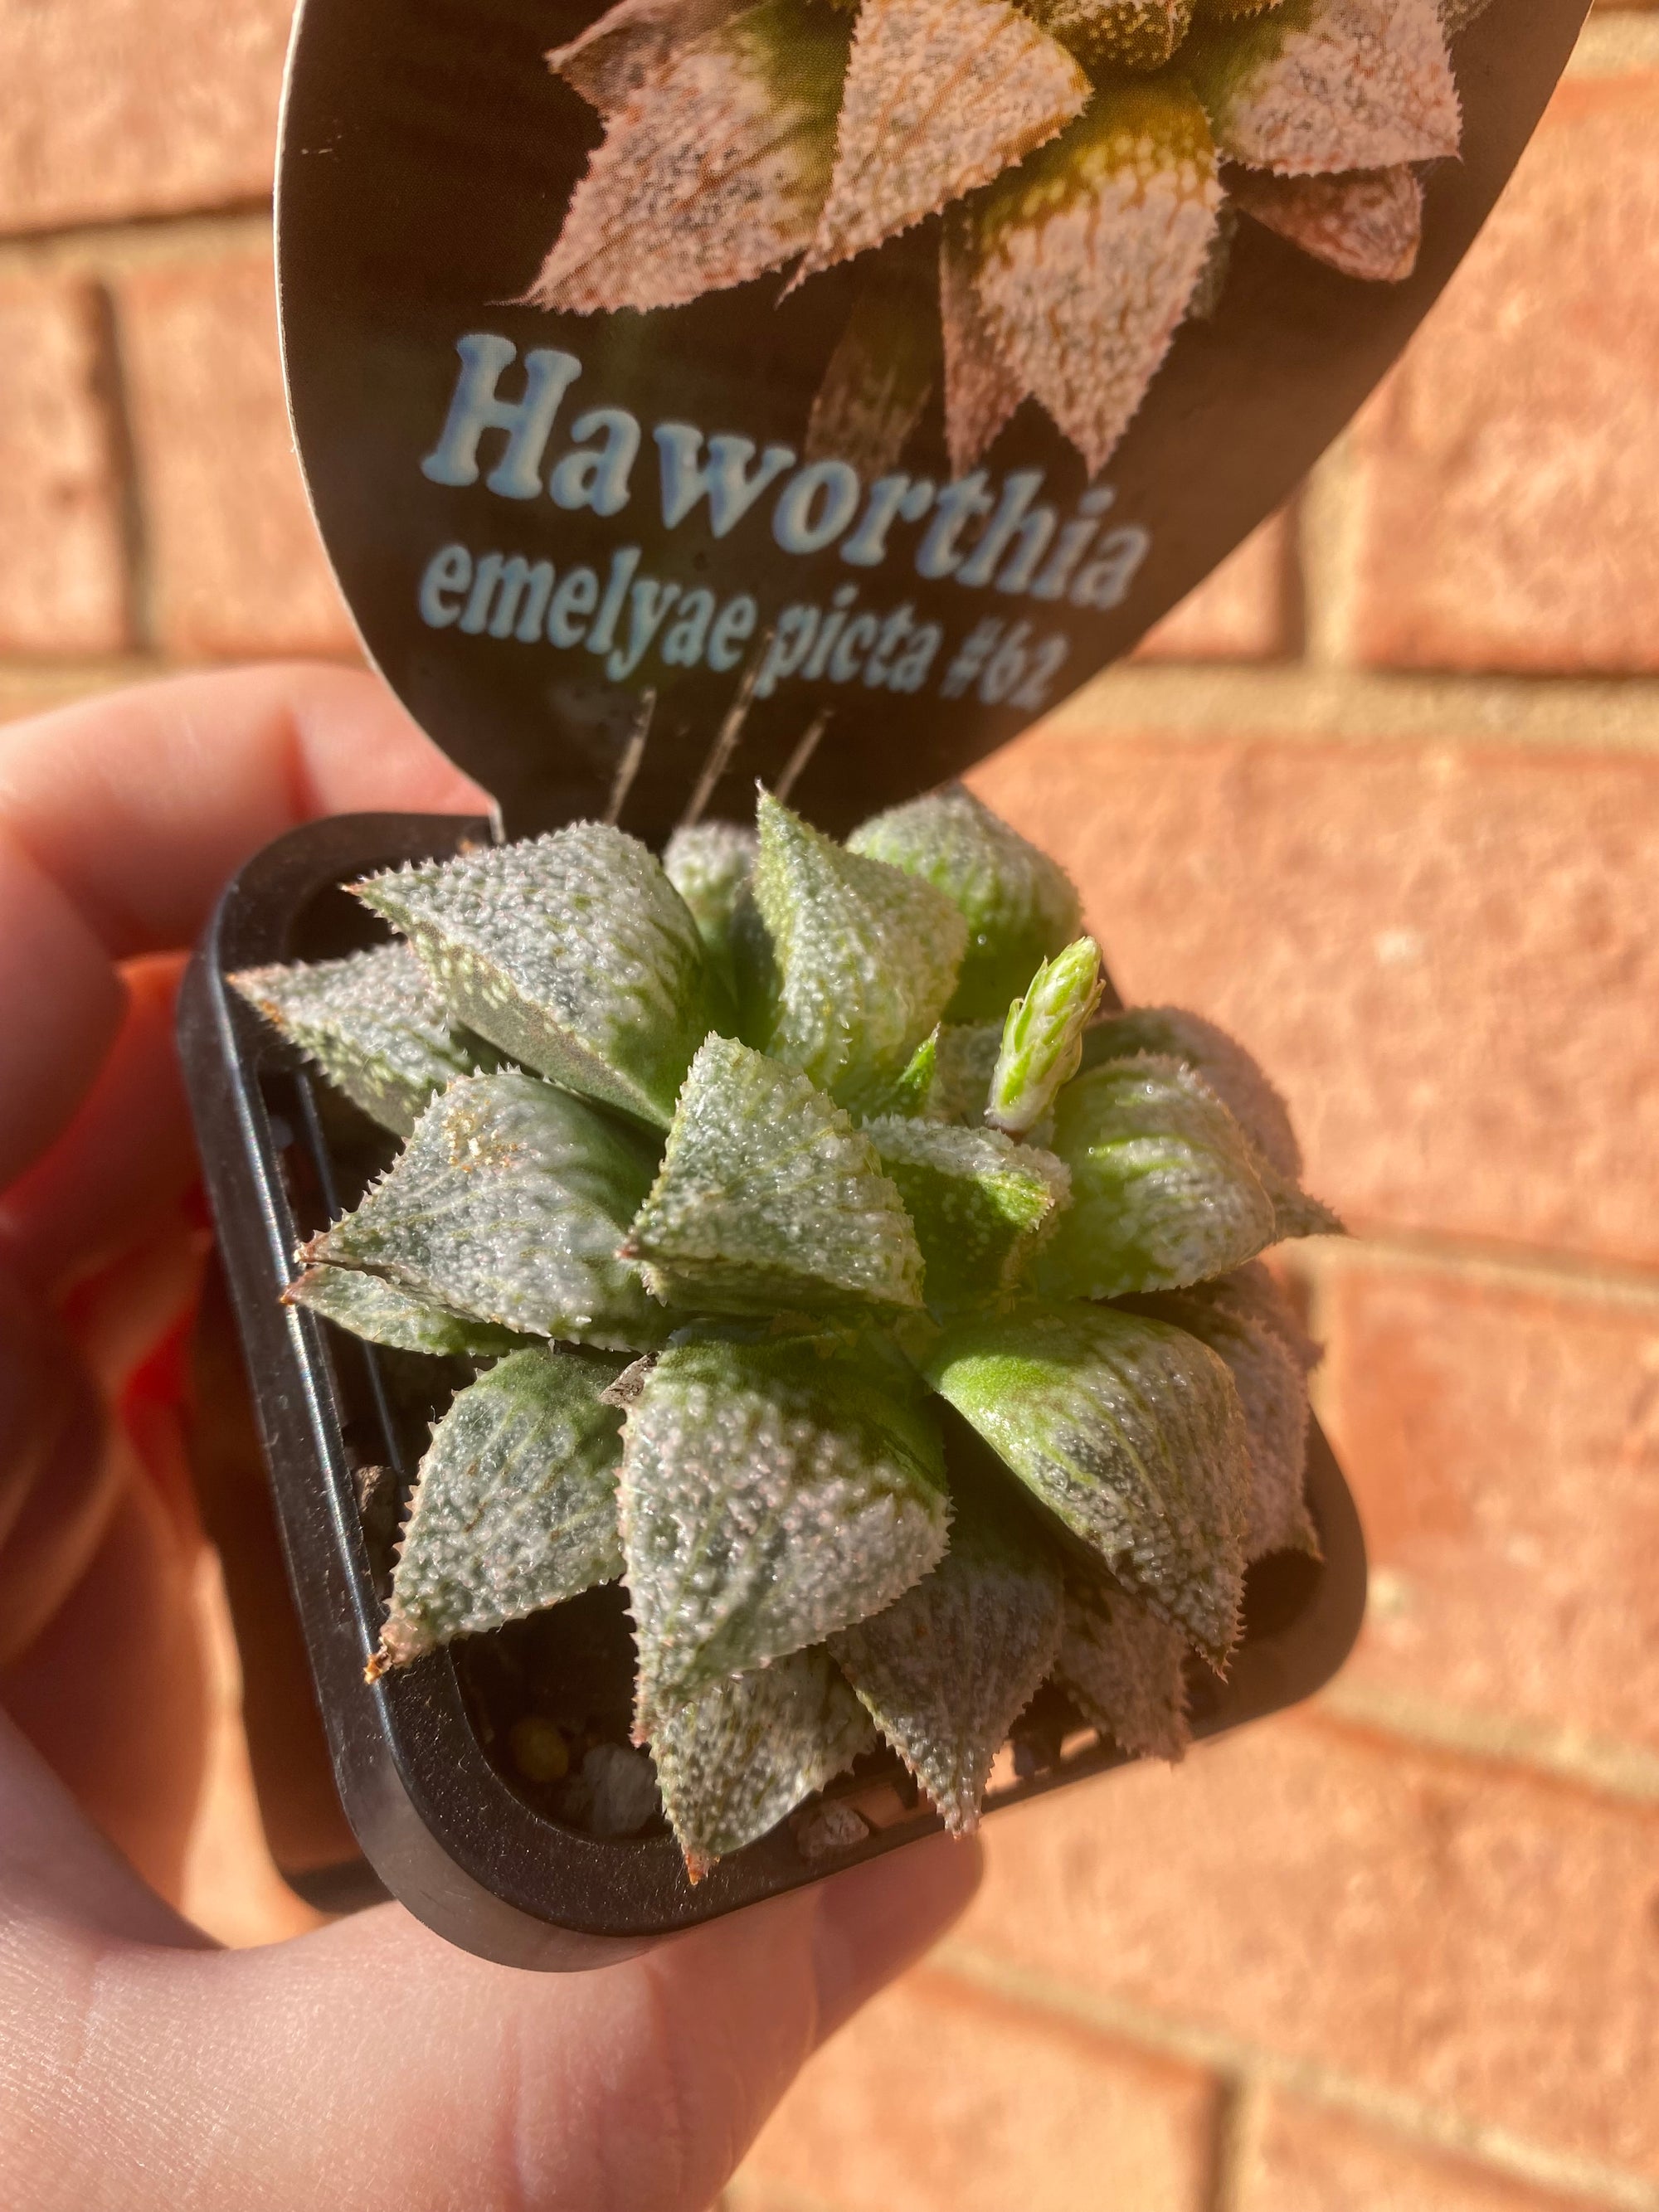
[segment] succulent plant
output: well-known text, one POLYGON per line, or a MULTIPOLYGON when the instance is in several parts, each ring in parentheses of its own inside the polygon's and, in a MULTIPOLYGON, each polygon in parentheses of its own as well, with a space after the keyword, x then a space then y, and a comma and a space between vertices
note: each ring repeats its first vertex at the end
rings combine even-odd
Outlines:
MULTIPOLYGON (((1094 473, 1117 447, 1186 315, 1212 309, 1230 235, 1227 204, 1353 278, 1398 281, 1414 267, 1422 231, 1421 164, 1458 152, 1462 124, 1448 40, 1483 9, 1481 0, 622 0, 547 60, 603 116, 605 132, 528 299, 550 309, 582 313, 673 307, 794 264, 793 285, 941 215, 936 309, 919 301, 915 316, 942 317, 947 442, 957 470, 971 468, 1026 396, 1034 395, 1094 473)), ((921 410, 930 354, 887 287, 855 310, 811 426, 815 449, 839 439, 853 461, 888 466, 921 410)))
POLYGON ((373 1675, 623 1578, 638 1646, 633 1723, 693 1872, 751 1840, 884 1738, 957 1832, 974 1826, 994 1759, 1040 1685, 1054 1677, 1087 1722, 1132 1752, 1180 1755, 1188 1651, 1221 1668, 1237 1638, 1246 1562, 1267 1550, 1316 1545, 1302 1496, 1310 1346, 1258 1256, 1279 1239, 1338 1225, 1303 1189, 1285 1107, 1243 1050, 1199 1018, 1167 1008, 1100 1014, 1100 958, 1065 873, 957 787, 880 814, 839 844, 763 792, 755 830, 718 823, 677 832, 661 861, 623 831, 592 823, 369 878, 356 891, 400 939, 341 961, 244 973, 234 982, 348 1096, 405 1141, 358 1205, 306 1244, 289 1299, 378 1343, 471 1358, 474 1374, 436 1423, 415 1486, 373 1675))

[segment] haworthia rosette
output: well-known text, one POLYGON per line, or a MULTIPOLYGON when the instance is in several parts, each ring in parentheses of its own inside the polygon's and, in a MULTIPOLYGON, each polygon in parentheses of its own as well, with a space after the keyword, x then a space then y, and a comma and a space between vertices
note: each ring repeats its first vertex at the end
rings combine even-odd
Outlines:
POLYGON ((944 1014, 953 1025, 1003 1021, 1012 1000, 1025 989, 1040 964, 1072 942, 1081 927, 1081 902, 1064 870, 985 807, 965 787, 956 784, 872 817, 852 833, 847 848, 926 879, 953 901, 968 923, 968 941, 955 992, 944 1014))
POLYGON ((719 1859, 765 1834, 807 1796, 877 1746, 871 1720, 822 1647, 798 1652, 712 1686, 659 1721, 650 1742, 665 1811, 696 1880, 719 1859))
POLYGON ((935 1415, 865 1359, 801 1342, 741 1343, 715 1340, 670 1346, 653 1368, 627 1418, 622 1497, 623 1532, 639 1650, 639 1728, 647 1735, 667 1713, 712 1683, 821 1641, 828 1633, 884 1607, 933 1566, 944 1549, 949 1510, 935 1415))
POLYGON ((456 1026, 417 957, 406 945, 387 945, 327 962, 269 966, 241 971, 229 978, 234 988, 316 1063, 331 1082, 382 1126, 406 1137, 431 1095, 461 1076, 500 1065, 495 1048, 456 1026))
POLYGON ((306 1260, 377 1273, 416 1297, 510 1329, 618 1349, 648 1347, 665 1333, 661 1313, 617 1249, 651 1181, 653 1152, 643 1139, 577 1097, 532 1077, 510 1073, 463 1080, 440 1096, 422 1115, 404 1152, 356 1208, 303 1249, 306 1260))
POLYGON ((659 1172, 627 1235, 626 1251, 642 1263, 653 1292, 673 1306, 718 1312, 774 1314, 781 1309, 815 1311, 871 1304, 911 1308, 921 1303, 921 1260, 910 1221, 868 1135, 803 1074, 729 1039, 714 1037, 699 1051, 684 1086, 659 1172))
POLYGON ((896 1187, 913 1224, 924 1263, 923 1298, 939 1314, 992 1302, 1017 1285, 1040 1242, 1069 1200, 1070 1173, 1057 1158, 1033 1146, 1020 1146, 996 1132, 890 1116, 866 1124, 885 1173, 896 1187))
POLYGON ((1217 1354, 1177 1328, 1108 1308, 1076 1305, 967 1318, 950 1325, 925 1361, 927 1377, 1042 1503, 1163 1617, 1180 1626, 1212 1664, 1222 1664, 1235 1638, 1243 1574, 1243 1537, 1250 1496, 1251 1469, 1243 1413, 1229 1370, 1217 1354))
POLYGON ((409 939, 453 1013, 518 1061, 571 1089, 665 1128, 690 1057, 712 1028, 732 1028, 736 1015, 705 951, 693 917, 656 859, 635 839, 605 825, 584 822, 541 837, 376 876, 356 887, 358 896, 409 939))
POLYGON ((623 1364, 617 1358, 540 1346, 515 1352, 459 1394, 434 1430, 421 1468, 396 1569, 380 1647, 387 1663, 403 1663, 458 1636, 493 1629, 616 1577, 623 1569, 616 1510, 622 1414, 602 1395, 623 1364))
POLYGON ((361 1338, 391 1347, 438 1356, 496 1357, 523 1347, 526 1338, 519 1332, 459 1315, 415 1296, 383 1278, 344 1267, 319 1266, 307 1267, 286 1291, 286 1301, 308 1309, 361 1338))

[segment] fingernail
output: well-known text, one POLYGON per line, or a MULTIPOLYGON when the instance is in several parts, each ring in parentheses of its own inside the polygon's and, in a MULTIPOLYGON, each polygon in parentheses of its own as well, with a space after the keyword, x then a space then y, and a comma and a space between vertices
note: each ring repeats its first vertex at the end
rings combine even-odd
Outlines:
POLYGON ((977 1841, 935 1836, 835 1876, 820 1886, 812 1947, 818 2003, 818 2041, 823 2040, 881 1987, 929 1949, 965 1909, 978 1886, 982 1865, 977 1841))

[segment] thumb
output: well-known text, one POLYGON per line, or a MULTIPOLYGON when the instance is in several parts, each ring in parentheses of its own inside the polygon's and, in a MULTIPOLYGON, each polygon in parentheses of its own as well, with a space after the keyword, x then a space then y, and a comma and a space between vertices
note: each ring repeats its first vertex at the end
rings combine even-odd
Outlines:
MULTIPOLYGON (((706 2212, 773 2104, 817 2043, 939 1936, 968 1901, 979 1876, 976 1850, 939 1838, 691 1932, 617 1966, 574 1976, 538 1976, 485 1963, 453 1948, 392 1905, 266 1950, 214 1954, 171 1944, 159 1924, 114 1934, 106 1903, 75 1924, 64 1896, 42 1911, 39 1861, 23 1885, 35 1908, 27 1943, 0 1934, 0 2168, 9 2136, 40 2180, 33 2202, 80 2212, 204 2212, 234 2203, 240 2212, 706 2212)), ((0 1890, 0 1930, 25 1898, 0 1890)), ((27 1778, 0 1771, 0 1794, 27 1778)))

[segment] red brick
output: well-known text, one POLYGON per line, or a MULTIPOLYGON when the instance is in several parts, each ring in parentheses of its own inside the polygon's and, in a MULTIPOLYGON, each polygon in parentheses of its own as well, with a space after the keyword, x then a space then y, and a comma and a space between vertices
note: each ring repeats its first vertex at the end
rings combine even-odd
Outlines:
POLYGON ((306 501, 289 439, 278 356, 270 257, 252 253, 139 271, 123 282, 118 300, 149 544, 157 641, 170 653, 195 658, 291 652, 350 652, 355 641, 306 501))
POLYGON ((1659 493, 1659 73, 1566 82, 1486 231, 1360 430, 1362 548, 1351 647, 1366 664, 1463 670, 1643 672, 1659 669, 1659 538, 1651 523, 1659 493))
POLYGON ((1293 540, 1288 517, 1282 513, 1269 519, 1150 632, 1134 657, 1159 661, 1272 660, 1287 658, 1295 649, 1296 623, 1293 540))
POLYGON ((0 650, 25 653, 74 654, 118 650, 129 642, 128 594, 116 449, 106 391, 100 297, 92 287, 79 283, 22 278, 0 283, 0 479, 4 484, 6 526, 0 537, 0 650))
POLYGON ((889 1991, 823 2049, 763 2131, 744 2166, 736 2195, 739 2206, 804 2195, 858 2212, 878 2206, 889 2212, 1074 2212, 1085 2204, 1120 2205, 1134 2212, 1200 2212, 1206 2201, 1215 2127, 1215 2087, 1206 2075, 957 1986, 936 1973, 921 1972, 889 1991))
POLYGON ((1659 1814, 1497 1765, 1475 1765, 1305 1717, 1283 1717, 1197 1752, 1180 1768, 1146 1767, 1074 1788, 990 1821, 988 1879, 960 1933, 964 1941, 1022 1968, 1360 2078, 1548 2147, 1659 2176, 1659 1814))
POLYGON ((0 0, 0 81, 7 87, 7 128, 0 135, 0 229, 15 231, 224 205, 264 196, 270 190, 278 99, 292 0, 0 0))
POLYGON ((1515 1716, 1659 1748, 1659 1306, 1646 1311, 1568 1286, 1555 1293, 1462 1282, 1439 1271, 1348 1263, 1332 1272, 1320 1310, 1327 1343, 1325 1415, 1364 1513, 1371 1562, 1380 1578, 1352 1674, 1358 1680, 1499 1717, 1515 1716))
POLYGON ((1238 1034, 1288 1092, 1310 1157, 1311 1185, 1354 1219, 1462 1232, 1649 1261, 1659 1257, 1659 1082, 1655 1082, 1651 1011, 1659 999, 1659 759, 1499 753, 1473 748, 1117 739, 1091 733, 1086 702, 995 757, 974 777, 982 796, 1073 869, 1125 995, 1192 1006, 1238 1034))
POLYGON ((1237 2212, 1591 2212, 1587 2200, 1542 2191, 1462 2159, 1417 2145, 1343 2115, 1312 2106, 1291 2097, 1274 2094, 1237 2202, 1237 2212))

